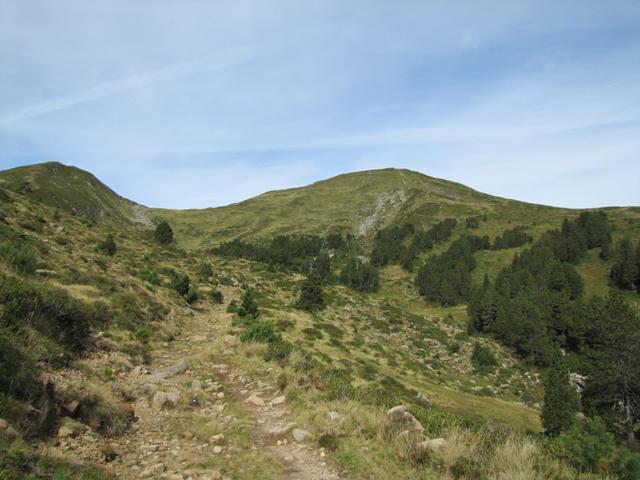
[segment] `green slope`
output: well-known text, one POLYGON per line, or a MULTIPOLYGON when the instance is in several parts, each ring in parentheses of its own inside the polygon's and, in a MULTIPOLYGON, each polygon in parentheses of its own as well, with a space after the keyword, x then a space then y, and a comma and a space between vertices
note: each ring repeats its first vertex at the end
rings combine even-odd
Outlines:
POLYGON ((223 207, 198 210, 178 210, 155 209, 152 213, 167 219, 177 231, 179 242, 188 247, 207 246, 238 237, 268 237, 279 234, 292 233, 326 234, 329 230, 368 236, 379 228, 395 222, 410 221, 419 226, 428 225, 447 217, 463 217, 486 213, 517 222, 563 214, 563 210, 504 199, 481 193, 460 184, 427 176, 417 172, 395 169, 383 169, 345 174, 304 187, 270 192, 239 203, 223 207))
POLYGON ((24 195, 29 199, 72 214, 92 222, 112 224, 123 227, 135 225, 135 210, 144 211, 144 207, 139 206, 133 202, 122 197, 117 194, 91 174, 75 167, 67 166, 57 162, 46 163, 16 168, 0 172, 0 187, 5 188, 24 195))

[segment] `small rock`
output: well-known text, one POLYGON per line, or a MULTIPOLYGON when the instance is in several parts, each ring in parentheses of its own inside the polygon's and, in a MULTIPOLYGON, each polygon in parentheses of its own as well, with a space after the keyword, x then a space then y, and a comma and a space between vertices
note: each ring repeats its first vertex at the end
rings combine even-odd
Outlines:
POLYGON ((336 421, 340 419, 341 417, 339 413, 335 411, 330 411, 327 413, 327 417, 332 421, 336 421))
POLYGON ((213 451, 213 453, 218 454, 222 453, 223 449, 221 446, 214 446, 213 451))
POLYGON ((303 429, 295 428, 292 433, 294 438, 297 442, 302 442, 312 435, 309 431, 303 429))
POLYGON ((258 396, 254 394, 253 394, 245 401, 252 404, 256 406, 262 407, 266 405, 263 399, 258 396))
POLYGON ((446 440, 442 438, 437 438, 435 439, 430 439, 422 441, 417 445, 424 450, 437 451, 443 449, 447 444, 446 440))
POLYGON ((418 391, 416 397, 419 403, 421 403, 423 406, 428 407, 430 406, 430 402, 428 398, 425 395, 418 391))
POLYGON ((284 396, 278 396, 271 401, 272 405, 278 405, 282 404, 286 401, 286 397, 284 396))
POLYGON ((202 383, 200 380, 196 379, 192 381, 191 388, 194 390, 201 390, 202 388, 202 383))
POLYGON ((223 399, 225 395, 224 392, 218 392, 217 394, 217 398, 219 399, 223 399))
POLYGON ((226 437, 222 434, 218 434, 213 436, 209 439, 211 443, 216 444, 220 444, 224 442, 225 438, 226 437))

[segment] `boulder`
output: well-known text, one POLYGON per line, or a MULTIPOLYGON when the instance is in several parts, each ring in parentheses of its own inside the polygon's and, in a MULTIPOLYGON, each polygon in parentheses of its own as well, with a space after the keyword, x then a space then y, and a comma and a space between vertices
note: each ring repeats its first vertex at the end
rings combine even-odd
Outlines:
POLYGON ((298 428, 295 428, 292 433, 292 434, 294 438, 297 442, 302 442, 306 440, 307 438, 311 436, 310 432, 306 430, 298 428))
POLYGON ((410 432, 418 433, 422 433, 424 430, 424 428, 418 420, 408 411, 408 407, 404 405, 400 405, 392 408, 387 411, 387 415, 391 420, 394 424, 407 427, 410 432))
POLYGON ((446 440, 442 438, 437 438, 433 439, 428 439, 421 442, 417 445, 423 450, 436 451, 443 449, 447 444, 446 440))
POLYGON ((173 408, 177 405, 179 398, 179 393, 175 392, 163 392, 157 391, 154 396, 152 403, 152 407, 158 410, 173 408))
POLYGON ((151 374, 157 381, 161 381, 184 372, 189 369, 190 365, 189 360, 185 359, 181 359, 172 365, 164 367, 154 370, 151 374))

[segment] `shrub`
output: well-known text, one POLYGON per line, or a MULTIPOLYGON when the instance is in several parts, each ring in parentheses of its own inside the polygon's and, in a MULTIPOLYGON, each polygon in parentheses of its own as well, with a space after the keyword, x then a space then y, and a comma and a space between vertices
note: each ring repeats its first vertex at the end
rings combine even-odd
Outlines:
POLYGON ((151 336, 151 332, 149 328, 147 327, 142 327, 138 329, 133 333, 134 338, 138 339, 143 345, 147 345, 149 342, 151 336))
POLYGON ((190 304, 196 303, 199 298, 199 293, 196 287, 192 285, 189 285, 187 292, 185 295, 185 300, 190 304))
POLYGON ((198 268, 198 274, 201 280, 207 280, 213 276, 213 270, 210 263, 204 263, 201 264, 198 268))
POLYGON ((270 342, 268 345, 267 349, 264 354, 263 357, 265 361, 282 361, 286 359, 290 354, 293 349, 293 345, 289 342, 284 340, 280 340, 282 341, 270 342))
POLYGON ((228 305, 226 310, 228 314, 229 313, 237 313, 238 309, 238 304, 237 300, 233 299, 232 299, 228 305))
POLYGON ((190 277, 186 274, 174 274, 172 278, 171 285, 174 290, 181 296, 185 296, 189 293, 190 281, 190 277))
POLYGON ((577 468, 594 472, 604 470, 614 450, 614 435, 608 431, 605 422, 599 417, 591 418, 576 418, 570 428, 564 433, 559 436, 556 441, 567 460, 577 468))
POLYGON ((110 233, 98 246, 98 251, 106 255, 112 256, 116 253, 117 249, 116 243, 112 234, 110 233))
POLYGON ((329 451, 333 451, 337 450, 338 446, 338 436, 333 433, 323 433, 318 439, 318 446, 329 451))
POLYGON ((258 307, 256 303, 254 298, 255 294, 255 290, 251 288, 247 288, 243 294, 242 303, 237 309, 237 313, 240 317, 244 317, 257 318, 259 315, 258 307))
POLYGON ((472 363, 476 372, 482 374, 486 374, 492 372, 498 364, 497 361, 489 348, 484 346, 477 342, 475 342, 471 358, 472 363))
POLYGON ((154 233, 154 237, 157 242, 162 245, 166 245, 170 244, 173 240, 173 233, 172 229, 169 224, 165 221, 161 221, 157 226, 154 233))
POLYGON ((217 289, 215 289, 211 291, 210 296, 213 302, 217 304, 223 304, 224 302, 224 297, 222 293, 222 292, 217 289))
POLYGON ((297 307, 310 312, 318 311, 324 309, 325 305, 323 295, 321 279, 318 275, 313 275, 306 279, 302 284, 299 299, 297 303, 297 307))
POLYGON ((275 329, 271 322, 266 322, 256 321, 251 323, 243 333, 242 333, 240 338, 243 343, 267 343, 282 342, 282 337, 275 329))
POLYGON ((631 451, 626 448, 621 447, 615 457, 612 470, 617 475, 620 480, 637 480, 640 476, 640 453, 631 451))

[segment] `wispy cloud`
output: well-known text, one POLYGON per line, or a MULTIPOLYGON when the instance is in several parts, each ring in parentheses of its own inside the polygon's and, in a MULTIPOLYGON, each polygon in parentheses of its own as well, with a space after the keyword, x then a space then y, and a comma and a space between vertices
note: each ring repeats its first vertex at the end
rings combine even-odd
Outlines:
POLYGON ((78 92, 60 96, 11 112, 0 117, 0 125, 13 123, 65 109, 96 100, 125 91, 145 87, 160 82, 233 67, 254 59, 256 52, 255 48, 244 47, 210 56, 193 59, 177 63, 146 72, 135 73, 118 79, 101 83, 78 92))

